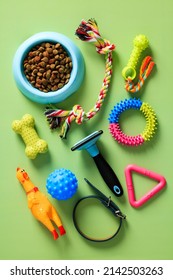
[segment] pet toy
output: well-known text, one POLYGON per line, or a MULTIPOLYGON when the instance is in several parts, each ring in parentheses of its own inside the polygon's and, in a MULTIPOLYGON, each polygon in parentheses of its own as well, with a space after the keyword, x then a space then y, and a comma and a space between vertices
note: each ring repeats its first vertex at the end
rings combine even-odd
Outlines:
POLYGON ((138 207, 142 206, 145 203, 150 199, 164 188, 166 184, 166 181, 164 177, 154 172, 138 166, 134 165, 128 165, 125 170, 125 174, 127 187, 128 193, 129 201, 132 206, 137 208, 138 207), (134 171, 144 176, 146 176, 159 182, 158 183, 153 189, 152 189, 142 197, 138 200, 136 201, 135 197, 134 188, 131 172, 133 171, 134 173, 134 171))
POLYGON ((55 198, 59 200, 66 200, 70 198, 76 193, 78 185, 77 182, 77 180, 74 174, 69 170, 62 168, 52 172, 48 177, 46 183, 46 187, 49 194, 54 198, 55 198))
POLYGON ((50 202, 44 194, 40 192, 38 188, 33 184, 25 170, 20 168, 17 168, 17 175, 16 173, 17 178, 22 185, 27 194, 28 206, 32 213, 35 218, 47 227, 47 228, 52 234, 55 240, 56 239, 58 238, 58 234, 56 230, 51 221, 53 221, 57 226, 60 232, 60 236, 66 233, 61 221, 61 220, 52 204, 50 202))
MULTIPOLYGON (((151 106, 147 103, 143 102, 139 99, 133 98, 123 100, 115 105, 109 116, 109 128, 110 132, 115 139, 119 143, 129 146, 136 146, 141 145, 147 141, 151 140, 154 135, 157 128, 157 120, 156 115, 154 111, 151 106), (144 130, 141 134, 134 136, 130 136, 123 133, 120 127, 119 120, 121 114, 125 111, 130 109, 140 110, 143 114, 146 120, 146 126, 144 130)), ((139 91, 143 85, 145 81, 151 72, 155 64, 150 56, 147 56, 143 61, 140 69, 139 80, 136 85, 132 80, 134 80, 136 76, 136 69, 137 63, 142 52, 148 47, 149 43, 147 37, 144 35, 137 35, 134 40, 134 48, 131 55, 127 66, 123 69, 122 74, 126 81, 125 87, 127 91, 131 93, 135 93, 139 91)))
POLYGON ((121 185, 116 175, 112 169, 103 157, 98 149, 96 145, 97 140, 98 140, 103 132, 104 131, 100 130, 92 133, 88 136, 81 140, 77 143, 71 148, 72 151, 79 150, 86 150, 93 159, 102 177, 107 185, 110 189, 116 196, 120 196, 123 195, 123 190, 121 185))
POLYGON ((61 138, 65 138, 72 122, 74 121, 78 124, 82 124, 85 121, 87 121, 94 117, 101 107, 108 91, 111 80, 112 72, 112 52, 115 48, 115 45, 110 43, 109 41, 102 38, 99 32, 97 22, 93 19, 89 19, 86 23, 83 19, 76 31, 76 34, 82 41, 94 43, 97 53, 100 54, 105 55, 106 65, 105 69, 105 73, 101 89, 97 100, 93 108, 92 108, 86 113, 83 108, 79 105, 74 105, 72 109, 70 110, 59 109, 55 109, 50 107, 46 108, 45 113, 46 118, 50 125, 50 129, 55 129, 61 126, 62 122, 63 123, 60 135, 61 138))
POLYGON ((151 56, 147 56, 143 61, 140 70, 138 81, 136 85, 133 81, 134 80, 136 76, 136 72, 137 64, 141 55, 142 52, 149 46, 149 42, 146 36, 144 35, 140 35, 136 36, 133 42, 134 44, 134 48, 132 52, 129 60, 127 66, 123 69, 122 74, 126 82, 125 83, 125 89, 129 92, 134 93, 139 91, 150 74, 155 64, 152 60, 151 56))
POLYGON ((17 133, 20 134, 23 139, 24 143, 26 144, 25 153, 30 159, 35 159, 38 153, 43 153, 47 152, 48 148, 47 142, 44 140, 39 138, 39 137, 34 127, 35 123, 35 121, 33 117, 29 114, 25 114, 22 118, 21 120, 17 120, 13 121, 12 125, 12 129, 17 133))
POLYGON ((109 128, 110 132, 117 142, 128 146, 136 146, 144 144, 147 141, 152 140, 150 139, 154 136, 157 126, 157 120, 156 115, 152 108, 147 103, 143 102, 139 99, 133 98, 128 98, 130 99, 126 99, 115 105, 109 116, 109 128), (122 132, 119 122, 120 115, 125 111, 130 109, 133 109, 138 110, 143 114, 146 120, 146 126, 144 130, 141 134, 134 136, 129 136, 122 132))
MULTIPOLYGON (((121 228, 122 224, 122 221, 127 218, 126 217, 121 211, 117 205, 111 200, 111 197, 107 197, 99 190, 93 185, 85 178, 84 179, 93 190, 94 190, 95 193, 96 194, 83 197, 78 200, 73 210, 73 221, 76 229, 79 233, 81 236, 90 241, 99 242, 104 242, 110 240, 116 236, 119 232, 121 228), (119 223, 118 227, 115 224, 115 232, 106 237, 98 238, 93 237, 88 234, 84 233, 80 225, 80 218, 78 221, 78 217, 80 213, 80 211, 78 207, 83 201, 92 200, 90 199, 94 200, 93 199, 100 202, 106 209, 110 211, 110 213, 114 215, 115 219, 119 219, 119 223)), ((98 223, 102 222, 100 221, 102 220, 98 220, 98 223)), ((96 225, 92 224, 92 228, 96 225)), ((106 227, 105 223, 104 225, 103 223, 103 227, 106 227)), ((83 206, 87 204, 85 202, 85 204, 83 206)))

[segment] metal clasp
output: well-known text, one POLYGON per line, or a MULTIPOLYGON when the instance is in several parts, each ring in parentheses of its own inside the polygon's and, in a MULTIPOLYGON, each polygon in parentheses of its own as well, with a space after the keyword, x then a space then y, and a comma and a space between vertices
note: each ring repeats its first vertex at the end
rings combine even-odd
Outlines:
POLYGON ((107 204, 107 207, 109 207, 111 202, 111 196, 109 196, 107 204))
POLYGON ((116 216, 122 218, 122 219, 126 219, 126 215, 123 214, 123 212, 122 214, 120 210, 116 210, 115 213, 116 216))

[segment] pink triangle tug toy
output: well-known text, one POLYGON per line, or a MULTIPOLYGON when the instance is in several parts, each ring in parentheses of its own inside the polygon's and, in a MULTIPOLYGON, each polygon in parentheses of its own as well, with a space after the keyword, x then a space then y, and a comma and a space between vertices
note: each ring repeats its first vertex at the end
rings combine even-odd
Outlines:
POLYGON ((33 184, 25 170, 17 167, 17 171, 16 176, 19 181, 22 185, 27 194, 28 206, 30 209, 34 217, 39 221, 46 226, 48 230, 52 233, 54 239, 58 239, 58 233, 57 233, 55 228, 52 223, 52 221, 56 224, 59 230, 61 236, 62 235, 66 233, 66 232, 63 226, 60 218, 52 204, 50 202, 44 194, 40 192, 38 188, 33 184))
POLYGON ((128 165, 125 170, 125 174, 127 187, 129 200, 130 204, 134 207, 137 208, 141 206, 154 196, 156 194, 164 188, 166 184, 166 181, 164 177, 158 174, 151 171, 135 165, 128 165), (140 174, 148 177, 157 181, 158 181, 158 183, 153 189, 146 193, 143 197, 138 200, 136 200, 135 195, 133 181, 131 172, 134 171, 140 174))

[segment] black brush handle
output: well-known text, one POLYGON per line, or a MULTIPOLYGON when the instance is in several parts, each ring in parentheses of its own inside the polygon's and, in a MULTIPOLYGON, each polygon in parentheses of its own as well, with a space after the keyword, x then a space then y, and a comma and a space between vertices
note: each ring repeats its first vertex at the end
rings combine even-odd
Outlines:
POLYGON ((95 163, 102 177, 107 185, 114 194, 119 197, 123 195, 123 190, 118 178, 117 177, 115 173, 107 162, 100 153, 99 154, 93 157, 95 163))

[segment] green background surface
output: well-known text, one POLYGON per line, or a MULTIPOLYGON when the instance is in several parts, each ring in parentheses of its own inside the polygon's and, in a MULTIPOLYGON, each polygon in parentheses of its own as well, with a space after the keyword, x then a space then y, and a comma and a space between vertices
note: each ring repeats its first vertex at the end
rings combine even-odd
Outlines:
MULTIPOLYGON (((172 71, 172 51, 173 7, 172 0, 159 1, 151 0, 142 1, 136 0, 84 1, 78 0, 68 1, 37 1, 33 0, 27 1, 20 0, 12 1, 7 0, 0 3, 0 23, 1 29, 0 52, 1 132, 0 148, 1 162, 1 193, 0 197, 1 219, 0 259, 97 259, 173 259, 173 221, 172 216, 173 208, 172 163, 173 154, 172 143, 173 100, 171 75, 172 71), (86 112, 93 107, 100 90, 104 73, 104 57, 99 56, 95 51, 95 47, 76 39, 75 31, 82 19, 87 20, 93 16, 98 23, 102 36, 115 44, 113 75, 110 89, 100 112, 90 121, 80 126, 73 124, 66 141, 59 139, 58 132, 51 133, 47 124, 43 113, 45 106, 34 103, 22 95, 17 88, 12 73, 12 63, 15 52, 22 42, 37 32, 46 31, 53 31, 61 33, 72 39, 82 52, 85 62, 86 71, 84 80, 80 89, 67 100, 57 106, 61 108, 70 109, 75 104, 80 104, 86 112), (71 152, 70 148, 78 141, 94 131, 101 128, 104 132, 98 143, 99 148, 106 159, 116 172, 124 188, 124 197, 120 199, 112 196, 113 200, 127 216, 119 235, 110 242, 99 244, 92 243, 83 239, 77 232, 72 222, 72 211, 75 204, 80 197, 91 194, 91 190, 83 180, 84 176, 108 196, 112 195, 97 171, 93 161, 86 152, 71 152), (136 148, 124 147, 115 142, 108 130, 108 116, 114 105, 121 100, 131 96, 124 90, 124 81, 121 75, 121 71, 128 61, 132 48, 132 41, 137 34, 144 34, 149 38, 150 48, 146 53, 152 55, 156 65, 155 69, 140 94, 141 100, 149 103, 154 109, 158 118, 158 130, 152 141, 145 145, 136 148), (66 236, 61 237, 55 242, 48 230, 35 220, 28 209, 25 193, 16 178, 16 168, 19 166, 26 169, 33 182, 46 194, 46 177, 55 169, 64 168, 69 169, 77 176, 79 188, 77 194, 68 201, 58 201, 48 196, 60 215, 67 232, 66 236), (168 182, 165 189, 143 207, 139 209, 132 208, 128 201, 124 170, 128 164, 135 164, 151 170, 164 176, 168 182), (24 153, 25 146, 19 135, 15 134, 11 128, 12 121, 21 118, 27 112, 34 116, 38 135, 47 141, 49 146, 49 152, 43 155, 39 155, 35 160, 28 159, 24 153)), ((122 126, 126 133, 133 135, 142 131, 145 125, 145 120, 136 112, 132 114, 125 114, 122 126)), ((154 186, 155 182, 136 176, 134 177, 137 197, 142 195, 154 186)), ((105 223, 104 215, 99 218, 104 227, 105 223)))

